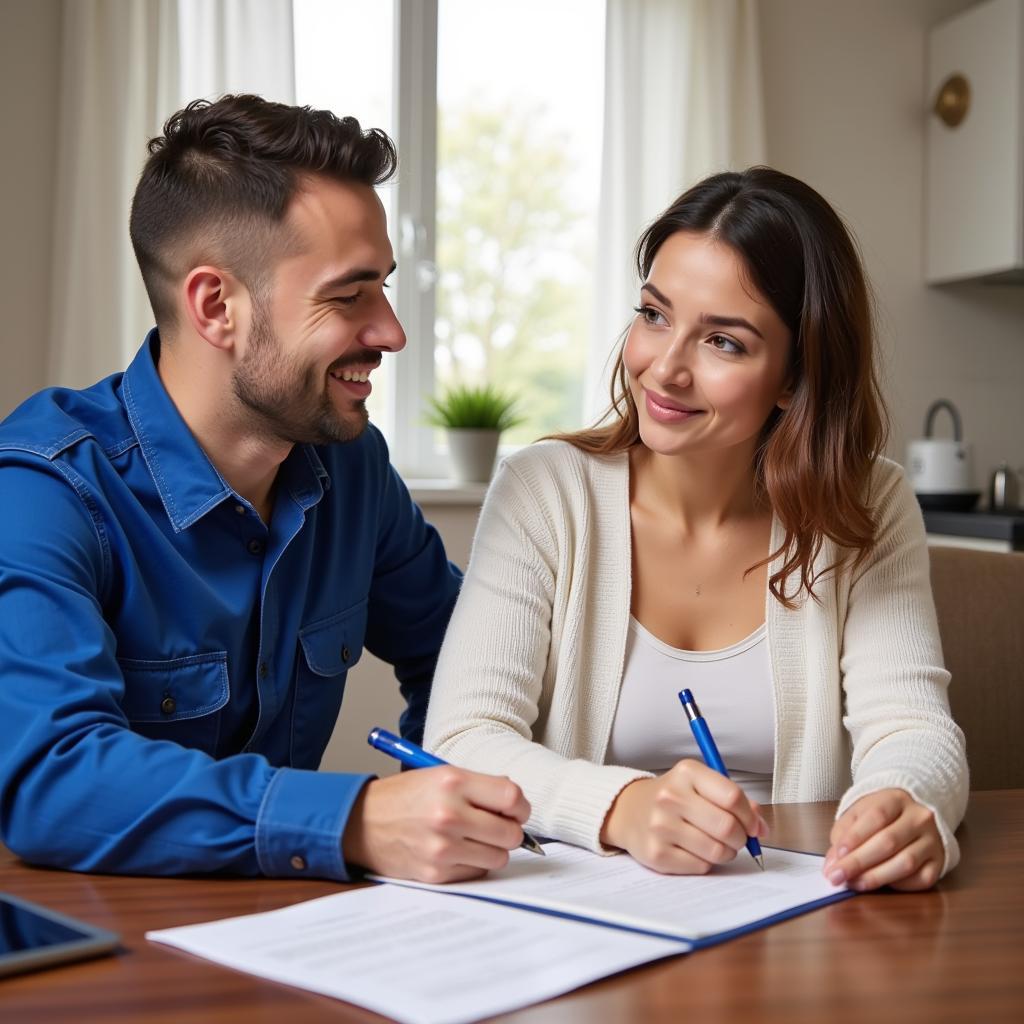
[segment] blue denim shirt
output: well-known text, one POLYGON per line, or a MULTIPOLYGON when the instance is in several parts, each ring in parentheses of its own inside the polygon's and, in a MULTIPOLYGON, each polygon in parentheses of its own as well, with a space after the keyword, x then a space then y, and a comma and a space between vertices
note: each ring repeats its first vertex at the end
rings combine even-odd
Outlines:
POLYGON ((82 391, 51 389, 31 397, 0 425, 0 835, 11 850, 31 861, 87 871, 162 874, 205 872, 348 878, 340 841, 355 798, 371 776, 316 771, 339 712, 347 674, 366 649, 393 665, 408 706, 400 723, 403 735, 419 739, 438 650, 461 579, 389 462, 385 442, 373 426, 351 444, 295 447, 280 468, 270 528, 214 468, 177 411, 158 376, 159 338, 154 330, 127 370, 82 391))

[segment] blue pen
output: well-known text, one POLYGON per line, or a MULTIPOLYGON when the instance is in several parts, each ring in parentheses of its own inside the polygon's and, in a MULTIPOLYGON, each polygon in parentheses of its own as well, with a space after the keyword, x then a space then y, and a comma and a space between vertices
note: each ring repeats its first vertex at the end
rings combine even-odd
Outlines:
MULTIPOLYGON (((420 768, 442 766, 449 763, 424 750, 414 743, 375 726, 368 735, 368 744, 399 761, 404 765, 411 768, 420 768)), ((545 852, 537 840, 524 830, 521 847, 545 857, 545 852)))
MULTIPOLYGON (((714 770, 728 778, 728 772, 720 755, 707 723, 702 716, 690 690, 684 688, 678 695, 688 718, 691 729, 706 764, 714 770)), ((747 837, 746 848, 763 871, 764 869, 764 859, 757 837, 747 837)))

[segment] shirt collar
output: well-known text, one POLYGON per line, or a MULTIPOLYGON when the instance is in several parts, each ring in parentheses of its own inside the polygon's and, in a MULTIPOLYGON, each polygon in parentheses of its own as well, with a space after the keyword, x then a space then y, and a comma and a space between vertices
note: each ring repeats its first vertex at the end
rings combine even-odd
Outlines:
POLYGON ((305 510, 318 503, 325 492, 330 489, 331 479, 316 450, 311 444, 295 445, 279 470, 278 485, 286 489, 299 507, 305 510))
MULTIPOLYGON (((147 466, 175 532, 184 531, 225 499, 237 497, 196 440, 165 389, 157 370, 160 348, 159 332, 153 328, 123 376, 122 386, 126 410, 147 466)), ((306 509, 319 501, 330 482, 321 460, 311 445, 297 445, 289 454, 282 466, 280 480, 300 507, 306 509)))

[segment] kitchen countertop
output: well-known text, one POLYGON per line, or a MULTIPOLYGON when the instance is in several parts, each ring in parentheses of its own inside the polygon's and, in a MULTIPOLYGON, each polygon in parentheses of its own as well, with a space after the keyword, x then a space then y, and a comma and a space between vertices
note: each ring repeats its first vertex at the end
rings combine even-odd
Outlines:
POLYGON ((1008 542, 1013 550, 1024 550, 1024 508, 1015 512, 963 512, 922 510, 927 533, 989 539, 1008 542))

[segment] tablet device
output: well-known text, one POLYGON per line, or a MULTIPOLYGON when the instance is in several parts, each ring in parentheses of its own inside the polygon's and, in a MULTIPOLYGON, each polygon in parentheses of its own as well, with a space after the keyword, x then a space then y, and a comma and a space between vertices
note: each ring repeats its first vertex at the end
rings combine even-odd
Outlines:
POLYGON ((115 934, 5 893, 0 893, 0 976, 22 972, 70 961, 88 958, 112 952, 118 944, 119 936, 115 934))

